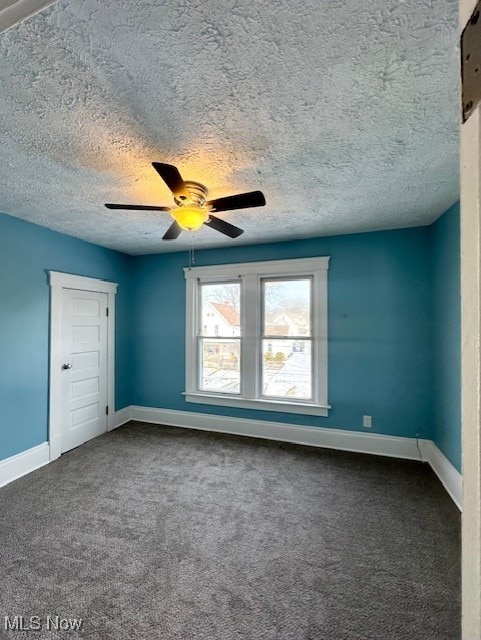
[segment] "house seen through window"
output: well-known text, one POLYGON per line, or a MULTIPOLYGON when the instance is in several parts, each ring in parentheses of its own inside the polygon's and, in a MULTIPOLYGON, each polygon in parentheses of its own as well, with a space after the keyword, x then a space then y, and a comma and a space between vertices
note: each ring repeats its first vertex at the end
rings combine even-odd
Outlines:
POLYGON ((202 331, 199 340, 200 369, 199 386, 200 390, 230 393, 240 393, 240 362, 241 358, 240 339, 241 334, 240 319, 240 282, 209 284, 200 285, 200 308, 202 331))
POLYGON ((188 401, 267 409, 275 409, 281 403, 283 412, 289 405, 299 412, 327 415, 327 278, 328 258, 305 259, 186 269, 188 318, 187 327, 187 366, 186 395, 188 401))

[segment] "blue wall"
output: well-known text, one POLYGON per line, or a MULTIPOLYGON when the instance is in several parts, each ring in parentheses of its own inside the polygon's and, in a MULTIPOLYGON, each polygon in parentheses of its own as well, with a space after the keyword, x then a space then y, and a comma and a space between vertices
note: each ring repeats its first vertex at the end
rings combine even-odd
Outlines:
POLYGON ((405 436, 431 438, 459 470, 461 465, 460 404, 460 296, 459 273, 459 206, 455 206, 430 227, 332 237, 197 252, 197 265, 329 255, 329 400, 333 407, 328 418, 192 404, 184 401, 184 332, 186 252, 134 258, 110 251, 14 218, 0 214, 0 460, 47 440, 48 378, 49 289, 46 271, 50 269, 117 281, 116 409, 132 404, 362 431, 362 415, 373 415, 373 432, 405 436))
POLYGON ((432 436, 436 444, 457 469, 461 471, 461 328, 460 263, 460 226, 459 203, 447 212, 430 227, 432 268, 431 285, 432 369, 432 386, 431 399, 433 432, 432 436))
POLYGON ((421 228, 341 236, 195 252, 197 265, 203 265, 327 255, 331 256, 329 275, 329 402, 333 407, 328 418, 229 408, 187 403, 184 399, 184 338, 185 282, 182 268, 187 264, 187 252, 138 257, 134 263, 133 324, 135 328, 133 351, 133 380, 132 399, 134 404, 292 423, 334 427, 362 431, 362 415, 373 415, 373 432, 413 437, 418 433, 423 437, 431 437, 430 420, 430 283, 429 228, 421 228))
POLYGON ((116 307, 117 334, 116 363, 116 404, 118 409, 130 404, 130 314, 129 299, 131 258, 5 215, 0 214, 0 460, 47 441, 49 326, 49 288, 46 270, 56 270, 119 282, 116 307))

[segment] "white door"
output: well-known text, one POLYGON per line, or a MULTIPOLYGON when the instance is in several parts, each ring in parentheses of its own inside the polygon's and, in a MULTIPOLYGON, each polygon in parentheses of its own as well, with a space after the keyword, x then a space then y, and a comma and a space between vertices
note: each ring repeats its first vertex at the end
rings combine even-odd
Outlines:
POLYGON ((66 452, 107 431, 107 294, 80 290, 62 289, 62 405, 61 452, 66 452))

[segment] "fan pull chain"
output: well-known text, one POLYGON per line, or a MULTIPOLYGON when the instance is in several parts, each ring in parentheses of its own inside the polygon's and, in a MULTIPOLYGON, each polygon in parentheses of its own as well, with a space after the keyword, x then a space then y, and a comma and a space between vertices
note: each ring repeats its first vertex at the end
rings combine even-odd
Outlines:
POLYGON ((190 237, 189 258, 189 270, 191 270, 193 265, 195 265, 195 260, 194 239, 192 231, 190 237))

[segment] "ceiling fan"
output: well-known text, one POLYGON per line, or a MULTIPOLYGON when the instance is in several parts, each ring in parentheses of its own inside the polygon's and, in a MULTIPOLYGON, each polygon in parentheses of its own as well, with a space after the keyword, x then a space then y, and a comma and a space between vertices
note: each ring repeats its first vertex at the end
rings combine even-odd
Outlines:
POLYGON ((168 164, 153 162, 152 165, 172 192, 177 207, 170 207, 106 203, 105 206, 110 209, 161 211, 169 212, 174 221, 161 239, 166 240, 172 240, 177 238, 183 230, 198 230, 203 224, 232 238, 236 238, 242 234, 243 230, 213 215, 212 212, 218 212, 262 206, 266 204, 265 197, 261 191, 256 191, 219 198, 212 200, 207 200, 208 189, 203 185, 193 181, 184 181, 176 167, 168 164))

